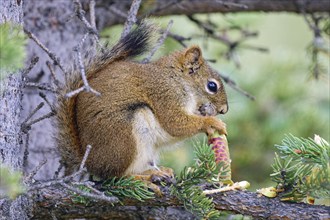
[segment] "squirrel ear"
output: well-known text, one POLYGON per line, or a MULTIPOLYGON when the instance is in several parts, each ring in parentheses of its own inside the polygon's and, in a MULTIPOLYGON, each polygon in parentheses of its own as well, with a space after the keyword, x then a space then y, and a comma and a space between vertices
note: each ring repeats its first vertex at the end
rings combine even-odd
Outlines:
POLYGON ((183 60, 183 64, 184 68, 189 69, 189 73, 195 73, 199 68, 202 64, 203 62, 201 49, 197 46, 191 46, 191 47, 187 49, 184 53, 183 60))
POLYGON ((185 60, 191 63, 195 63, 199 62, 200 58, 201 60, 202 54, 201 49, 197 46, 192 46, 186 50, 185 53, 185 60))

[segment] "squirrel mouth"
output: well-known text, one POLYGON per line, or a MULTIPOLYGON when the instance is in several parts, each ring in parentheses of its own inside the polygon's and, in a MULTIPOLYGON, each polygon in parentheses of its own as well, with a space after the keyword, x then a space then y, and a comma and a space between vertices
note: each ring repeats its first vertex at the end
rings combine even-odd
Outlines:
POLYGON ((216 107, 211 103, 206 103, 202 104, 198 109, 198 113, 199 111, 200 115, 205 116, 215 116, 219 113, 216 111, 216 107))

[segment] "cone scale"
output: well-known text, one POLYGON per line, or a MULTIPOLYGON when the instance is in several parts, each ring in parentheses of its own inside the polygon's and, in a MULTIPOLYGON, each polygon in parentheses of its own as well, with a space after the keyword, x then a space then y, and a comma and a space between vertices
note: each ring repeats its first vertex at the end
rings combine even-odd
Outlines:
POLYGON ((208 135, 208 143, 214 152, 215 156, 215 160, 218 165, 221 162, 223 162, 224 166, 220 168, 219 172, 220 174, 223 170, 227 171, 225 176, 221 176, 221 181, 231 181, 231 161, 229 151, 227 138, 225 134, 221 134, 221 135, 217 132, 212 133, 214 134, 208 135))

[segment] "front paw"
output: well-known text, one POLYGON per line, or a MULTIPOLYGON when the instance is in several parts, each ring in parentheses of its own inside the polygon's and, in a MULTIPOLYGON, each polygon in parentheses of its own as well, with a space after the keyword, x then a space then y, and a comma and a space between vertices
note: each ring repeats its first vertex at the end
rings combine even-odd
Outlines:
POLYGON ((158 167, 160 168, 148 170, 143 173, 144 174, 149 174, 150 176, 150 181, 153 183, 159 184, 162 182, 168 184, 173 184, 175 180, 174 176, 174 172, 173 169, 166 167, 158 167))
POLYGON ((225 134, 223 135, 227 135, 226 124, 219 119, 218 119, 214 117, 209 117, 205 119, 205 125, 206 125, 205 129, 208 136, 213 134, 215 131, 219 132, 220 135, 225 134))

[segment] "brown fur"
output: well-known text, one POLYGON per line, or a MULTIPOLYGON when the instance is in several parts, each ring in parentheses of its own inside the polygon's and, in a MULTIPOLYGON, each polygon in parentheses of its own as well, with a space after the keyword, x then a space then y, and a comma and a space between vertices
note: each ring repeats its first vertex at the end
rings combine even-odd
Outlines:
MULTIPOLYGON (((95 65, 88 69, 87 73, 91 87, 100 92, 101 96, 83 92, 71 99, 59 98, 58 117, 59 131, 58 140, 63 159, 70 173, 79 164, 85 151, 87 144, 93 145, 86 164, 89 172, 101 177, 119 176, 140 172, 141 168, 136 165, 142 161, 147 169, 153 153, 158 149, 201 132, 207 132, 211 129, 215 129, 222 133, 226 133, 225 124, 213 116, 202 116, 198 110, 203 104, 211 103, 217 113, 224 113, 228 110, 226 94, 220 78, 206 63, 198 46, 193 46, 185 50, 173 53, 153 63, 142 64, 126 60, 133 53, 119 49, 124 47, 120 41, 114 48, 113 55, 95 65), (219 83, 220 89, 215 95, 207 92, 205 86, 209 79, 214 79, 219 83)), ((83 84, 77 75, 67 86, 62 94, 78 88, 83 84)), ((144 28, 143 32, 152 30, 144 28)))

